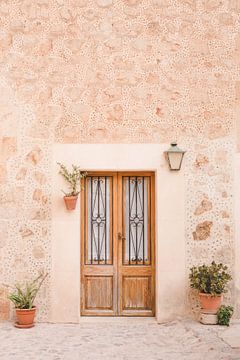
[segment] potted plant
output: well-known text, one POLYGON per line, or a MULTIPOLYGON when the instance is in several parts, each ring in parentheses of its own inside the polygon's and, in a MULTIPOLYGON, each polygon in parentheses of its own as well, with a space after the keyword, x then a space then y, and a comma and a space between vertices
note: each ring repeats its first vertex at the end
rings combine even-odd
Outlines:
POLYGON ((68 182, 69 186, 69 192, 67 193, 63 191, 64 195, 65 193, 64 199, 67 210, 75 210, 78 197, 80 190, 80 180, 85 177, 86 177, 87 173, 86 172, 82 172, 78 166, 74 165, 72 165, 72 171, 68 170, 66 166, 58 162, 57 164, 60 166, 59 175, 60 173, 67 182, 68 182))
POLYGON ((228 268, 221 263, 218 264, 213 261, 210 266, 204 265, 206 264, 196 267, 192 267, 190 270, 190 276, 189 274, 191 288, 195 289, 199 291, 199 297, 202 309, 210 313, 216 313, 220 307, 223 296, 223 293, 227 292, 226 286, 231 279, 232 279, 229 273, 227 272, 228 268))
POLYGON ((15 285, 15 290, 9 296, 10 301, 12 301, 15 307, 17 322, 16 320, 15 326, 19 328, 30 328, 34 326, 34 320, 36 311, 36 307, 34 304, 35 299, 42 285, 48 274, 41 274, 30 283, 26 283, 25 286, 18 285, 20 284, 15 285))
POLYGON ((228 306, 222 305, 219 309, 217 313, 218 323, 220 325, 229 326, 232 315, 234 310, 232 306, 228 306))

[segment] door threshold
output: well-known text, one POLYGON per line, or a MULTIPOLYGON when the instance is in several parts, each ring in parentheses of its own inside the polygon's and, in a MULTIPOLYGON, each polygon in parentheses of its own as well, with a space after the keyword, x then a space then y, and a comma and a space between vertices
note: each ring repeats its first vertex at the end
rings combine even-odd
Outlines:
POLYGON ((121 322, 119 323, 132 322, 130 323, 137 322, 135 323, 139 322, 156 323, 157 321, 155 317, 139 317, 133 316, 135 317, 119 316, 106 316, 108 317, 102 316, 80 316, 79 324, 80 323, 103 323, 107 322, 110 323, 115 322, 113 323, 121 322))

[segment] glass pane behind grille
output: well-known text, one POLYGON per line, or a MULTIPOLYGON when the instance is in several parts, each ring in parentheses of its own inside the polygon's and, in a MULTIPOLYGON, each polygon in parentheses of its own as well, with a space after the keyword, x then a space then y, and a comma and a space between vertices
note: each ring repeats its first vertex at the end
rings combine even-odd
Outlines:
POLYGON ((86 241, 86 249, 87 259, 85 259, 85 263, 98 265, 105 264, 112 264, 112 192, 112 177, 87 177, 85 182, 86 186, 86 196, 85 203, 88 222, 87 224, 86 241))
POLYGON ((127 265, 148 265, 151 263, 150 256, 150 230, 149 226, 150 222, 149 216, 150 216, 150 177, 124 177, 123 188, 123 229, 124 233, 123 250, 123 263, 127 265))

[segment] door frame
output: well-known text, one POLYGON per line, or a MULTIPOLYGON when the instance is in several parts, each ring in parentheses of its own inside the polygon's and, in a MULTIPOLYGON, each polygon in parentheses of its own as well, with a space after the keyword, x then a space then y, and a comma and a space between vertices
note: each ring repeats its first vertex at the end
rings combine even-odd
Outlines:
MULTIPOLYGON (((113 309, 113 312, 107 311, 102 314, 93 313, 86 311, 84 303, 85 297, 84 279, 85 253, 85 215, 86 217, 85 208, 85 198, 84 200, 85 191, 81 191, 80 199, 81 199, 80 207, 81 211, 80 228, 80 309, 80 316, 116 316, 120 317, 127 316, 127 317, 134 316, 155 317, 156 313, 156 300, 157 302, 156 293, 156 235, 155 218, 156 214, 155 207, 155 172, 147 170, 138 171, 134 170, 123 171, 119 170, 113 171, 105 170, 107 171, 87 171, 90 176, 113 176, 113 185, 115 181, 117 186, 113 186, 113 196, 116 200, 113 203, 113 213, 118 218, 113 225, 113 242, 112 246, 118 251, 113 251, 113 271, 117 275, 115 281, 113 280, 113 293, 115 294, 116 298, 117 309, 113 309), (122 207, 122 176, 149 176, 151 179, 151 189, 150 187, 151 204, 150 208, 151 212, 151 222, 150 226, 151 232, 151 254, 153 254, 151 258, 151 268, 148 270, 151 271, 151 280, 152 298, 151 311, 143 310, 138 315, 132 311, 121 311, 122 307, 122 296, 120 297, 118 292, 119 286, 122 286, 122 280, 118 270, 121 265, 122 267, 122 260, 119 255, 120 253, 122 257, 122 241, 119 241, 118 237, 119 229, 122 229, 122 209, 119 214, 119 211, 122 207)), ((141 272, 141 267, 137 265, 133 265, 138 267, 138 271, 141 272)))

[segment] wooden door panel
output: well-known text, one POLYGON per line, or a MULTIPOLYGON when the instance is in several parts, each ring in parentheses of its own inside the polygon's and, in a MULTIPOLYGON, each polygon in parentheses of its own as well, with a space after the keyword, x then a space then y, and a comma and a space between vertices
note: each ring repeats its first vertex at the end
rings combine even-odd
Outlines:
POLYGON ((142 277, 136 276, 123 276, 123 310, 151 310, 151 277, 143 276, 142 277))
POLYGON ((113 276, 86 276, 85 281, 85 310, 109 310, 113 311, 113 276))

